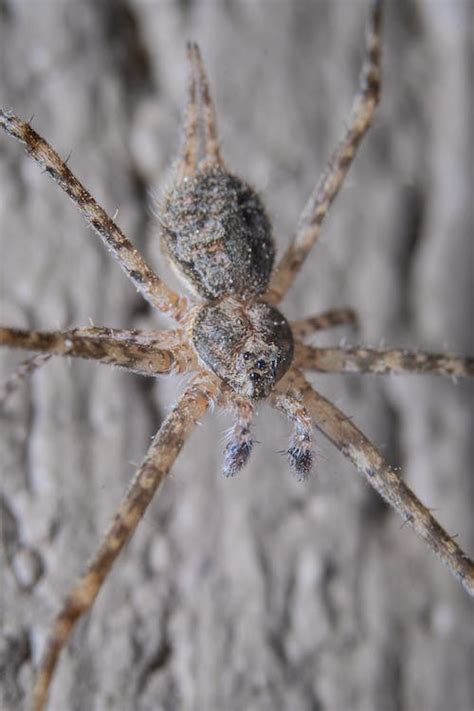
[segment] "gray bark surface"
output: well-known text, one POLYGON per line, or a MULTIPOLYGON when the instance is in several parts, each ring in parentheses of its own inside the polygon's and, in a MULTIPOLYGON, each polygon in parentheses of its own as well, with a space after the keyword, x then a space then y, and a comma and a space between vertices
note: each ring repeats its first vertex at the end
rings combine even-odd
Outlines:
MULTIPOLYGON (((318 436, 314 477, 305 486, 294 481, 283 455, 291 428, 281 417, 263 405, 256 419, 257 446, 247 469, 231 481, 220 475, 227 415, 210 414, 186 446, 170 477, 110 575, 90 615, 80 623, 60 662, 50 701, 50 710, 330 711, 467 711, 474 707, 472 681, 473 603, 421 541, 383 504, 345 460, 318 436)), ((266 198, 280 253, 347 117, 361 63, 366 1, 240 0, 234 2, 123 0, 117 2, 0 0, 0 103, 27 119, 69 160, 70 167, 127 233, 172 285, 177 283, 160 256, 152 205, 178 147, 186 78, 185 41, 193 38, 201 44, 217 106, 224 155, 231 169, 253 183, 266 198)), ((285 303, 285 315, 296 319, 331 307, 351 305, 361 313, 360 342, 472 353, 472 179, 470 78, 472 3, 460 0, 406 1, 388 4, 384 33, 384 88, 378 115, 316 247, 285 303)), ((34 666, 60 602, 95 550, 153 434, 182 386, 178 378, 142 379, 105 366, 54 359, 14 394, 1 421, 2 609, 2 709, 24 709, 34 666)), ((49 329, 90 323, 126 328, 166 325, 151 313, 70 202, 9 137, 0 135, 1 323, 13 326, 49 329)), ((368 376, 314 377, 315 383, 369 435, 467 552, 474 553, 472 464, 471 387, 428 376, 379 378, 368 376)), ((1 352, 2 378, 14 370, 25 354, 1 352)), ((337 343, 344 333, 338 330, 316 342, 337 343)))

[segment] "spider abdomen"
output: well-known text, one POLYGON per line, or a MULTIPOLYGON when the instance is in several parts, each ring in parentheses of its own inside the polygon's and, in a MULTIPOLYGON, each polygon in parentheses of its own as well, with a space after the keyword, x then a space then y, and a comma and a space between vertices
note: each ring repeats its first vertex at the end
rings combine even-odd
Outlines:
POLYGON ((181 274, 196 292, 207 299, 213 299, 235 294, 247 298, 262 293, 268 285, 273 264, 275 252, 270 223, 260 198, 249 185, 220 167, 198 169, 197 172, 174 185, 166 197, 163 213, 163 240, 170 258, 181 274))

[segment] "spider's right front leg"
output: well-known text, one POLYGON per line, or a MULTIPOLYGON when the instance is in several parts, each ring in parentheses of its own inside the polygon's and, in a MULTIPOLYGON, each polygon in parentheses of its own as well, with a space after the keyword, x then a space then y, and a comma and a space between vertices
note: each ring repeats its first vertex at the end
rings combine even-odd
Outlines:
POLYGON ((196 377, 188 387, 166 419, 155 437, 146 456, 116 514, 103 542, 87 570, 69 593, 60 612, 54 621, 43 657, 40 662, 33 694, 33 711, 41 711, 45 708, 48 692, 59 656, 80 616, 90 609, 115 560, 131 536, 158 488, 166 477, 184 444, 199 420, 204 415, 216 393, 215 380, 206 377, 196 377))

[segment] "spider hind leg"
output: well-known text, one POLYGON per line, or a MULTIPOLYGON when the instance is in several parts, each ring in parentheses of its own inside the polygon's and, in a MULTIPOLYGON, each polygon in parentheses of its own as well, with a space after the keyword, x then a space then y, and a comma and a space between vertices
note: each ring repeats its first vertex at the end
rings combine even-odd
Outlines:
POLYGON ((191 176, 196 172, 201 161, 203 161, 206 167, 223 167, 218 138, 216 114, 202 57, 199 47, 196 42, 188 42, 187 49, 187 58, 189 66, 188 100, 184 124, 184 140, 177 166, 177 172, 178 180, 191 176))

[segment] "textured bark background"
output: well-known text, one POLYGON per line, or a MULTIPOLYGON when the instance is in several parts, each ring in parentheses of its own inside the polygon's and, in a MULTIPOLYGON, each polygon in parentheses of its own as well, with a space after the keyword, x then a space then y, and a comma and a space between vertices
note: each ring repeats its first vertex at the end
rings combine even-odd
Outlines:
MULTIPOLYGON (((472 682, 472 602, 421 541, 391 513, 339 454, 318 437, 315 476, 306 486, 295 482, 281 453, 289 435, 288 423, 262 405, 256 423, 257 449, 247 470, 230 482, 219 475, 227 416, 209 415, 189 442, 162 491, 111 574, 90 616, 81 622, 60 663, 51 698, 52 710, 194 710, 469 711, 474 705, 472 682)), ((171 283, 176 283, 160 257, 151 204, 176 152, 185 86, 185 40, 200 41, 218 106, 224 153, 231 168, 249 180, 265 195, 281 250, 347 116, 360 68, 367 1, 297 1, 120 0, 116 1, 0 0, 0 103, 29 118, 65 157, 71 151, 70 166, 130 236, 171 283)), ((388 5, 385 25, 384 88, 380 111, 319 242, 284 307, 291 318, 350 303, 362 318, 361 342, 472 352, 469 317, 472 217, 471 128, 472 2, 459 0, 405 0, 388 5)), ((62 598, 95 549, 149 441, 181 386, 178 379, 151 381, 93 364, 54 360, 11 398, 1 426, 3 554, 1 659, 3 666, 2 709, 22 709, 46 632, 62 598)), ((0 136, 1 322, 20 327, 51 328, 87 324, 123 327, 160 325, 72 205, 7 136, 0 136)), ((474 552, 471 440, 468 385, 427 377, 319 377, 316 384, 361 426, 467 551, 474 552)), ((2 374, 11 372, 24 354, 2 353, 2 374)), ((317 342, 339 341, 341 331, 317 342)))

